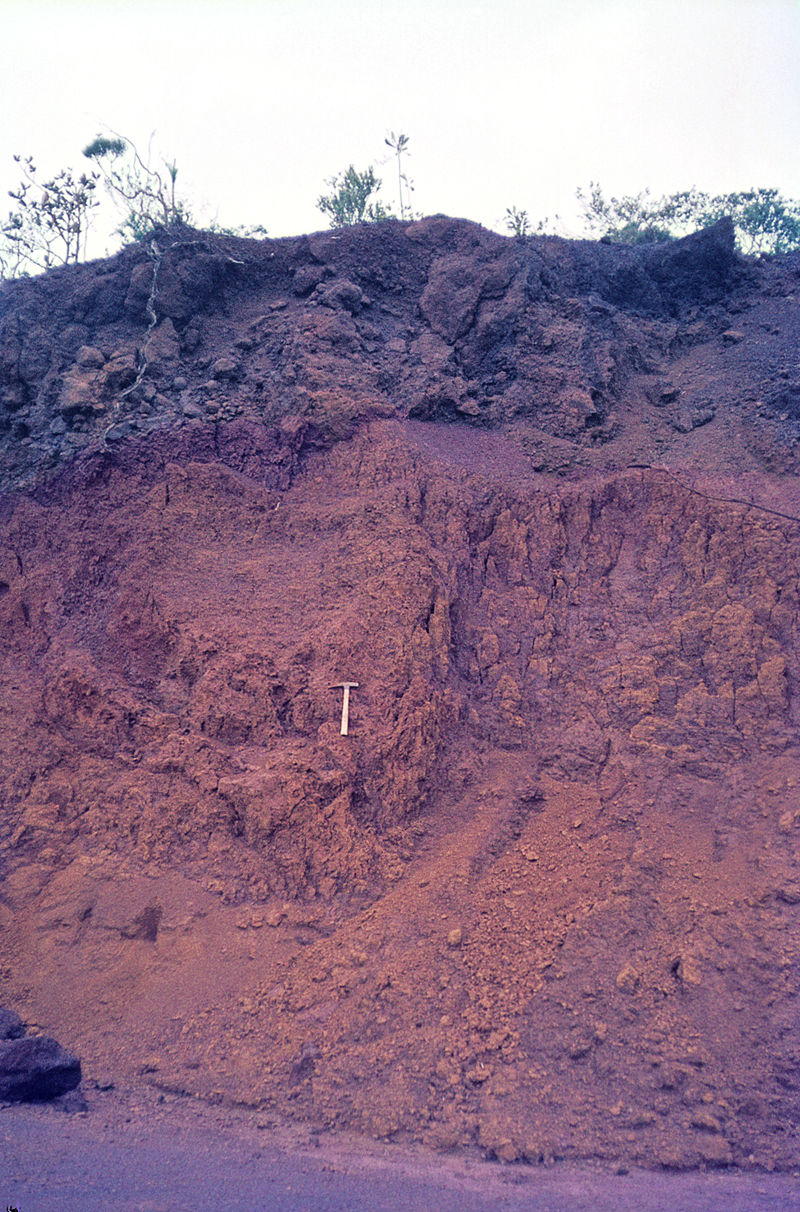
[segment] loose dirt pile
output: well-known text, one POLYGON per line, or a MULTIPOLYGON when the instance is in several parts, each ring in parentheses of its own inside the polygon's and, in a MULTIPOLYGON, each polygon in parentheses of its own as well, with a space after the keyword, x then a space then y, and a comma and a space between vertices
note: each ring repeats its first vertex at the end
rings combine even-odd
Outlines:
POLYGON ((136 1079, 326 1127, 451 1147, 476 1143, 497 1158, 602 1157, 663 1164, 795 1165, 800 1086, 798 623, 800 378, 797 371, 800 259, 739 260, 729 226, 651 249, 498 237, 466 223, 439 218, 273 242, 166 233, 111 260, 2 288, 0 379, 3 399, 0 708, 0 1000, 64 1041, 97 1081, 136 1079), (340 681, 354 681, 350 735, 339 736, 340 681))

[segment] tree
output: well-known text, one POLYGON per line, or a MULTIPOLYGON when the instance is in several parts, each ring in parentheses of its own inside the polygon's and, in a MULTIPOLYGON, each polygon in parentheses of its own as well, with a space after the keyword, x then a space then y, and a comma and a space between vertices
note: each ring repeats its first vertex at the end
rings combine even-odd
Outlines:
POLYGON ((782 197, 776 188, 764 188, 713 196, 693 188, 653 200, 647 190, 635 195, 606 198, 600 186, 592 181, 588 192, 578 188, 577 194, 589 232, 614 242, 643 243, 672 239, 711 225, 727 215, 733 220, 739 247, 746 254, 787 252, 800 247, 800 203, 782 197))
POLYGON ((650 202, 649 190, 630 196, 605 198, 601 188, 597 183, 591 181, 588 194, 580 188, 575 192, 582 208, 586 224, 592 234, 613 242, 628 243, 645 243, 672 238, 672 233, 665 223, 661 205, 650 202))
POLYGON ((17 204, 17 209, 10 212, 2 228, 3 243, 0 249, 0 271, 3 277, 17 277, 31 269, 45 270, 54 266, 76 263, 84 256, 92 211, 98 204, 94 194, 97 182, 96 174, 75 175, 70 169, 64 169, 48 180, 40 182, 33 158, 14 155, 15 162, 22 165, 23 179, 18 188, 8 193, 17 204))
POLYGON ((800 202, 783 198, 776 188, 760 188, 737 193, 733 193, 710 199, 710 216, 712 221, 729 214, 734 223, 740 248, 745 254, 782 253, 800 248, 800 202))
POLYGON ((343 174, 331 178, 326 182, 332 193, 318 197, 317 206, 328 218, 330 226, 336 228, 364 222, 377 222, 392 217, 390 211, 377 199, 370 201, 382 186, 371 165, 361 173, 351 164, 343 174))
POLYGON ((187 204, 177 196, 176 185, 178 170, 176 162, 162 161, 161 169, 151 167, 151 148, 145 160, 131 141, 114 133, 112 137, 98 135, 83 151, 83 155, 97 164, 100 176, 110 196, 124 216, 118 229, 119 235, 137 240, 143 239, 157 227, 168 227, 191 223, 191 216, 187 204))

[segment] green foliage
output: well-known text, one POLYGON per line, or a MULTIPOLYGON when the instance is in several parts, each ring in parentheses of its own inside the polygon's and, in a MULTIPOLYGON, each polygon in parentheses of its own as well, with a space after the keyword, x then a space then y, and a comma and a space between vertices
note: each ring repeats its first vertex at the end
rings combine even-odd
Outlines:
POLYGON ((730 215, 735 225, 740 247, 745 254, 771 253, 783 253, 800 248, 800 202, 783 198, 776 188, 761 188, 727 195, 710 200, 716 206, 717 218, 725 214, 730 215))
POLYGON ((326 182, 332 193, 318 197, 317 208, 327 216, 331 227, 336 228, 366 222, 378 222, 392 217, 390 210, 374 197, 382 186, 371 165, 361 173, 351 164, 344 173, 331 178, 326 182))
POLYGON ((214 234, 233 236, 243 238, 262 239, 268 236, 268 229, 260 224, 248 224, 226 225, 220 224, 217 219, 213 219, 204 229, 214 234))
POLYGON ((394 151, 397 162, 398 184, 398 198, 401 220, 410 219, 414 217, 410 202, 410 194, 414 188, 413 184, 402 169, 402 157, 408 153, 409 138, 406 134, 390 132, 389 136, 385 138, 384 143, 394 151))
POLYGON ((111 137, 99 135, 83 149, 83 155, 95 163, 109 195, 124 217, 117 230, 124 238, 142 240, 156 228, 190 224, 192 220, 187 204, 177 196, 176 183, 178 172, 177 163, 163 160, 160 168, 151 167, 151 147, 145 160, 131 141, 116 134, 111 137))
POLYGON ((16 209, 11 211, 1 229, 0 254, 0 276, 7 278, 20 276, 32 270, 43 270, 58 265, 77 263, 85 253, 86 240, 91 220, 91 212, 98 204, 94 194, 97 182, 96 173, 77 176, 69 169, 64 169, 48 180, 40 182, 33 158, 14 155, 14 161, 22 166, 23 178, 18 188, 9 192, 9 196, 17 203, 16 209))
POLYGON ((115 157, 124 154, 127 149, 127 142, 120 137, 111 138, 98 134, 93 141, 82 152, 87 158, 96 159, 110 155, 115 157))
POLYGON ((504 223, 511 234, 518 238, 523 238, 531 234, 531 226, 529 216, 527 210, 519 210, 516 206, 512 206, 506 209, 504 219, 504 223))
POLYGON ((646 243, 673 238, 673 227, 680 222, 682 210, 678 194, 669 200, 671 225, 667 222, 665 211, 669 201, 664 199, 659 203, 651 202, 649 190, 635 195, 606 199, 599 184, 591 182, 588 194, 579 187, 577 196, 583 210, 585 222, 591 233, 613 242, 628 243, 646 243))
POLYGON ((733 221, 740 250, 746 254, 787 252, 800 247, 800 203, 782 197, 777 189, 765 188, 714 196, 695 189, 653 199, 648 190, 636 195, 606 198, 600 186, 593 182, 587 191, 579 189, 577 194, 589 232, 612 242, 645 243, 676 238, 710 225, 728 215, 733 221))
POLYGON ((534 225, 527 210, 520 209, 515 206, 507 207, 502 223, 512 236, 518 239, 524 239, 530 236, 560 236, 566 238, 562 226, 562 222, 558 214, 538 220, 534 225))

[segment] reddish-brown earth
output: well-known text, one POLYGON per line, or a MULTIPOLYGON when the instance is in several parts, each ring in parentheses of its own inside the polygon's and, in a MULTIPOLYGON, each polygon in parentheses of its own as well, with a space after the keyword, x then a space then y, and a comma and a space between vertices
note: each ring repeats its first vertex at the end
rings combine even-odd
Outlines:
POLYGON ((651 249, 498 237, 467 223, 442 218, 264 243, 168 232, 105 261, 1 288, 0 351, 3 424, 0 575, 0 1000, 80 1054, 90 1080, 151 1083, 327 1128, 452 1148, 474 1144, 498 1159, 603 1158, 682 1168, 698 1164, 787 1167, 798 1163, 800 934, 799 588, 800 258, 738 259, 729 226, 651 249), (349 736, 339 736, 342 679, 355 681, 349 736))

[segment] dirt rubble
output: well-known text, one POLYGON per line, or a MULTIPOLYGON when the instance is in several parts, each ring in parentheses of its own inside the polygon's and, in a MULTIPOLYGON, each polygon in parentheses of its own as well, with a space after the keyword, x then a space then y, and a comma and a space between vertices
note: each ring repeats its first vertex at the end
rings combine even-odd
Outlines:
POLYGON ((451 1149, 474 1146, 503 1161, 593 1158, 684 1168, 697 1165, 790 1168, 798 1163, 800 934, 798 664, 800 258, 740 259, 728 223, 683 241, 646 248, 497 236, 466 222, 439 217, 271 242, 166 232, 109 260, 1 287, 2 476, 0 574, 0 1000, 78 1053, 91 1080, 151 1084, 322 1128, 451 1149), (340 681, 355 680, 349 736, 339 736, 340 681))

